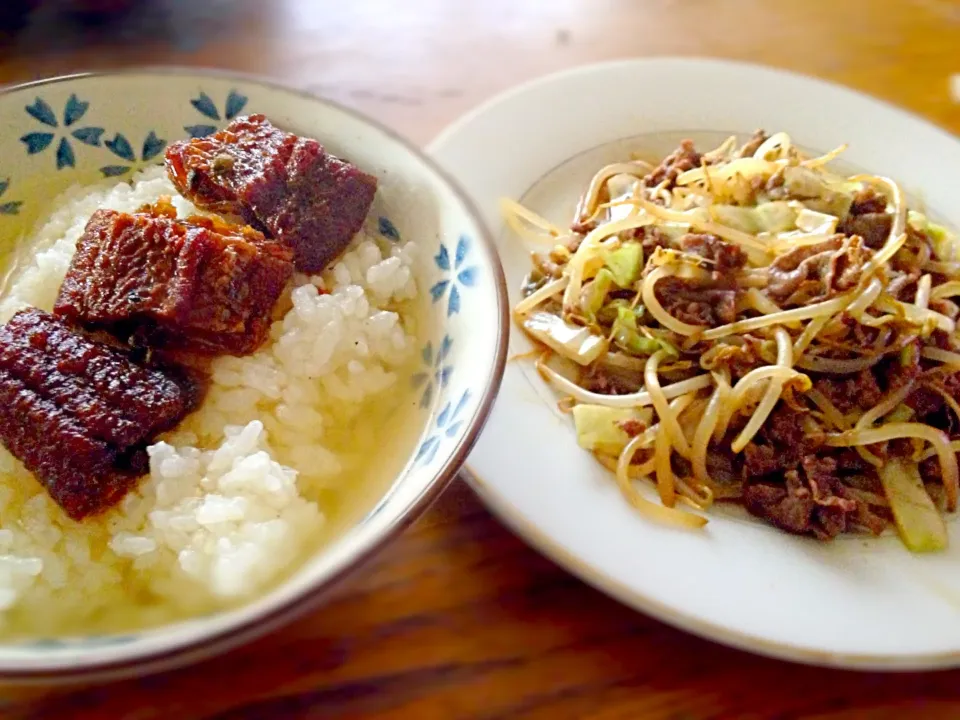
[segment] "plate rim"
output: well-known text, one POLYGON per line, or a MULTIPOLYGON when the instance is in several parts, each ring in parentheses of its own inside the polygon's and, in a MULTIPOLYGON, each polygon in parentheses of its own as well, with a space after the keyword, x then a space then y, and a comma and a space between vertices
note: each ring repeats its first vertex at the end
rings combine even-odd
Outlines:
MULTIPOLYGON (((706 619, 693 613, 682 611, 647 594, 631 588, 618 578, 594 566, 557 541, 496 490, 495 485, 482 478, 468 458, 460 474, 494 516, 538 551, 584 582, 620 603, 700 638, 770 658, 826 668, 866 671, 901 672, 960 668, 960 647, 954 650, 896 655, 877 653, 839 652, 820 650, 766 637, 706 619)), ((947 142, 960 144, 960 137, 935 122, 883 99, 844 84, 772 65, 705 56, 677 56, 664 55, 638 58, 623 58, 581 65, 541 75, 501 91, 472 108, 441 130, 425 147, 426 152, 439 158, 447 144, 475 120, 522 95, 546 85, 563 83, 574 77, 655 65, 692 67, 707 64, 732 72, 761 72, 815 85, 824 90, 840 91, 867 101, 904 121, 924 126, 947 142)), ((540 177, 551 172, 552 168, 544 168, 540 177)))

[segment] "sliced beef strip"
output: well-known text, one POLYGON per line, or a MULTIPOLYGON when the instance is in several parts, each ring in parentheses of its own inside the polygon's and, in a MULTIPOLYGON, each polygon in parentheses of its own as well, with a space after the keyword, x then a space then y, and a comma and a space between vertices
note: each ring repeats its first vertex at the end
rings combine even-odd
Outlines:
POLYGON ((747 259, 746 254, 738 247, 711 234, 690 233, 683 236, 680 240, 680 248, 685 252, 693 254, 703 258, 711 263, 712 276, 715 281, 726 280, 731 284, 735 284, 735 274, 745 266, 747 259))
POLYGON ((855 195, 849 211, 851 215, 856 215, 875 214, 884 212, 887 207, 887 200, 882 194, 878 193, 872 185, 867 185, 860 189, 855 195))
POLYGON ((878 249, 887 241, 892 228, 893 216, 886 212, 887 200, 871 186, 866 186, 855 194, 848 214, 839 224, 838 231, 848 236, 860 236, 866 246, 872 249, 878 249))
POLYGON ((796 305, 825 299, 854 288, 859 281, 863 267, 873 254, 856 238, 848 238, 838 235, 820 243, 797 248, 775 259, 769 267, 766 293, 776 302, 788 305, 796 305))
POLYGON ((836 459, 809 454, 802 457, 799 467, 788 470, 784 473, 782 482, 764 481, 748 483, 744 490, 744 503, 749 512, 786 531, 797 534, 812 534, 820 539, 829 539, 845 531, 851 518, 860 516, 858 502, 843 496, 844 489, 837 475, 836 459))
POLYGON ((677 177, 684 172, 700 167, 703 156, 696 150, 692 140, 687 139, 682 141, 678 148, 664 158, 658 166, 649 174, 642 179, 646 187, 655 187, 665 183, 665 187, 670 189, 675 186, 677 177))
POLYGON ((873 372, 869 369, 864 369, 858 373, 847 376, 842 375, 821 377, 814 381, 814 387, 826 397, 844 414, 856 409, 866 410, 876 405, 883 396, 883 392, 873 372))
POLYGON ((762 482, 748 484, 744 489, 743 500, 745 506, 750 513, 766 520, 777 527, 795 534, 804 534, 812 531, 813 517, 816 506, 809 488, 803 484, 796 469, 786 472, 784 483, 778 484, 762 482))
POLYGON ((634 230, 634 237, 640 240, 644 253, 644 257, 649 258, 659 248, 669 249, 673 246, 670 237, 661 230, 654 226, 643 226, 634 230))
POLYGON ((869 213, 861 215, 851 215, 844 219, 838 226, 839 231, 848 236, 860 236, 867 248, 878 249, 884 245, 889 237, 892 228, 893 216, 887 213, 869 213))
POLYGON ((812 535, 820 539, 830 539, 854 526, 873 532, 881 532, 888 522, 864 503, 850 496, 841 478, 846 474, 861 474, 869 471, 856 453, 849 449, 823 447, 823 437, 807 433, 804 422, 805 414, 781 402, 765 424, 756 442, 748 444, 744 452, 744 504, 751 513, 789 532, 812 535))
POLYGON ((706 286, 697 281, 673 277, 667 277, 658 282, 655 289, 657 298, 668 313, 679 320, 690 324, 714 327, 735 322, 737 290, 706 286))
POLYGON ((757 129, 750 138, 738 151, 736 155, 740 158, 752 157, 761 146, 769 137, 765 131, 761 129, 757 129))

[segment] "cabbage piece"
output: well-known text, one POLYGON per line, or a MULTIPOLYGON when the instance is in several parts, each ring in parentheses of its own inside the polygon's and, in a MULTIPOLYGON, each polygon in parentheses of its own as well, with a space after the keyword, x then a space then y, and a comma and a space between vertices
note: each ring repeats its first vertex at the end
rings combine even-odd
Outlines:
POLYGON ((609 250, 605 255, 605 265, 613 275, 613 279, 620 288, 631 289, 639 277, 643 266, 643 252, 642 245, 638 242, 628 242, 613 250, 609 250))
POLYGON ((642 307, 635 309, 620 304, 617 308, 617 317, 613 324, 613 338, 615 343, 624 350, 635 355, 650 355, 662 349, 674 356, 679 356, 678 349, 664 340, 645 336, 639 332, 637 322, 637 314, 644 312, 642 307))
POLYGON ((898 406, 886 416, 886 422, 908 422, 914 417, 914 410, 905 404, 898 405, 898 406))
POLYGON ((943 518, 925 489, 916 463, 890 458, 878 471, 879 476, 889 503, 900 537, 909 550, 916 552, 931 552, 945 549, 949 543, 943 518))
POLYGON ((938 259, 948 262, 956 261, 959 255, 956 237, 944 226, 930 222, 926 216, 916 211, 910 210, 907 215, 908 224, 918 231, 925 234, 930 240, 938 259))
POLYGON ((814 170, 803 166, 789 166, 783 168, 784 188, 792 198, 819 198, 825 189, 822 176, 814 170))
POLYGON ((710 207, 710 212, 714 220, 723 225, 746 233, 755 235, 766 232, 777 233, 794 228, 797 212, 787 201, 770 201, 755 207, 747 207, 732 205, 715 205, 710 207))
POLYGON ((803 208, 796 216, 796 227, 803 232, 813 234, 834 234, 840 219, 836 216, 831 214, 819 212, 808 208, 803 208))
MULTIPOLYGON (((691 229, 690 225, 686 223, 670 222, 663 222, 657 224, 657 229, 664 235, 672 241, 677 242, 685 235, 690 233, 691 229)), ((706 215, 706 210, 704 212, 699 215, 706 215)))
POLYGON ((802 166, 788 166, 783 170, 784 188, 791 199, 805 199, 805 205, 810 209, 840 218, 847 215, 852 204, 855 193, 859 190, 861 184, 844 181, 831 181, 815 170, 802 166))
POLYGON ((713 220, 725 226, 750 234, 757 234, 759 230, 753 208, 721 204, 710 206, 709 211, 713 220))
POLYGON ((612 455, 619 455, 631 438, 630 434, 623 429, 624 424, 630 422, 642 423, 644 428, 648 425, 652 417, 650 411, 631 408, 612 408, 599 405, 579 404, 574 406, 572 411, 579 445, 587 450, 603 452, 612 455))
POLYGON ((612 325, 617 319, 621 308, 625 307, 630 308, 631 304, 629 300, 618 298, 606 303, 596 314, 598 323, 605 325, 612 325))
POLYGON ((759 232, 780 233, 791 229, 795 226, 798 213, 787 201, 770 201, 753 208, 759 232))
POLYGON ((853 203, 853 195, 839 192, 827 191, 824 195, 819 198, 811 199, 804 201, 809 209, 841 218, 847 216, 853 203))
POLYGON ((581 308, 586 318, 592 323, 597 322, 597 314, 605 303, 607 295, 614 284, 614 274, 603 267, 597 274, 592 281, 585 285, 581 294, 581 308))
POLYGON ((593 333, 587 328, 571 324, 554 314, 544 311, 537 311, 526 317, 523 322, 523 327, 537 340, 543 343, 564 357, 582 365, 588 365, 595 361, 609 347, 606 339, 593 333))

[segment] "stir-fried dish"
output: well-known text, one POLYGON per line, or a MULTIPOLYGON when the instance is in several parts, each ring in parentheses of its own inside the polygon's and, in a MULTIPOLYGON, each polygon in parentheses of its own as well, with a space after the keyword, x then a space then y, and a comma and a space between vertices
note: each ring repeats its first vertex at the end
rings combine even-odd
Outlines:
POLYGON ((694 528, 708 522, 700 513, 716 501, 734 501, 782 530, 827 540, 845 532, 881 533, 893 523, 910 550, 939 550, 948 543, 942 512, 957 509, 960 438, 960 339, 956 331, 960 285, 960 248, 947 230, 907 207, 903 191, 893 179, 870 175, 843 176, 827 168, 844 148, 813 158, 799 151, 784 132, 769 137, 760 130, 741 147, 733 137, 703 155, 688 140, 656 166, 636 159, 600 168, 582 196, 570 229, 558 227, 509 199, 502 202, 507 223, 523 237, 541 242, 514 317, 543 350, 536 362, 541 376, 561 394, 560 408, 572 414, 579 443, 614 473, 625 498, 645 515, 694 528), (635 484, 653 481, 661 502, 648 501, 635 484))

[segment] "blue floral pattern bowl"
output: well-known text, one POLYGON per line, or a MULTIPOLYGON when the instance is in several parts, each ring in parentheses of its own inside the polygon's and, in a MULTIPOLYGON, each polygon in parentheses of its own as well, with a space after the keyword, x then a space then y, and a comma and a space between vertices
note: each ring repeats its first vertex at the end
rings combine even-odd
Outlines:
POLYGON ((140 71, 56 78, 0 91, 0 251, 14 252, 16 243, 49 208, 49 200, 71 185, 112 179, 121 182, 143 168, 161 162, 166 144, 184 137, 209 135, 239 115, 260 112, 285 129, 318 138, 330 151, 379 176, 380 185, 372 214, 373 227, 386 239, 414 238, 424 251, 416 276, 420 291, 423 346, 420 367, 408 380, 415 392, 424 430, 402 473, 362 522, 322 549, 292 577, 264 597, 237 609, 139 633, 43 639, 0 645, 0 676, 48 680, 139 673, 205 657, 265 633, 317 604, 325 591, 413 518, 457 472, 481 429, 500 383, 506 358, 507 304, 503 271, 482 222, 462 192, 422 153, 377 124, 321 99, 264 81, 196 70, 153 69, 140 71))

